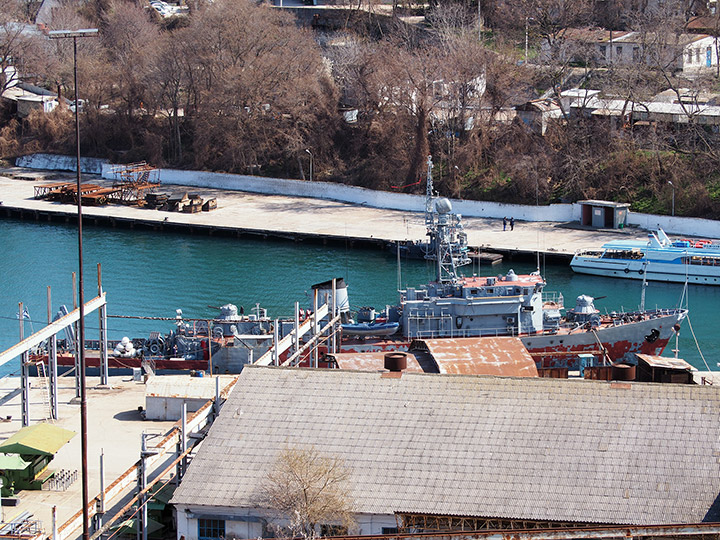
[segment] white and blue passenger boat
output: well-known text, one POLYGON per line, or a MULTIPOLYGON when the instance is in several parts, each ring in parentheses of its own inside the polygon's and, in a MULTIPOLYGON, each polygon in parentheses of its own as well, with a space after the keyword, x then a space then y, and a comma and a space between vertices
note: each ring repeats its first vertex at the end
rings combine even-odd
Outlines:
POLYGON ((691 283, 710 285, 720 285, 720 242, 708 240, 671 240, 661 228, 654 232, 649 232, 647 241, 627 240, 617 241, 604 244, 601 249, 577 251, 571 262, 571 267, 575 272, 603 276, 670 282, 691 283))

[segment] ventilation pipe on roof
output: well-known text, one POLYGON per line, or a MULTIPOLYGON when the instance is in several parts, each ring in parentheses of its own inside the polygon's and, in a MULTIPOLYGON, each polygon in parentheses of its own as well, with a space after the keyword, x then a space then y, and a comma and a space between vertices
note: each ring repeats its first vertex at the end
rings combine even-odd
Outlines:
POLYGON ((384 366, 388 371, 395 372, 400 372, 404 371, 407 367, 407 354, 403 352, 393 352, 391 353, 386 353, 384 357, 384 366))

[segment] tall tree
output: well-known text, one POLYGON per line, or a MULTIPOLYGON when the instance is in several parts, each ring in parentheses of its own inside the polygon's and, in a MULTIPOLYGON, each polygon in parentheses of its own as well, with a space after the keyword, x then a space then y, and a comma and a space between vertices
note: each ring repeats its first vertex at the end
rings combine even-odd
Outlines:
POLYGON ((192 98, 195 127, 195 159, 198 166, 245 172, 255 171, 260 166, 277 173, 290 174, 289 164, 310 148, 320 171, 335 130, 337 98, 332 80, 318 47, 306 31, 298 28, 290 16, 263 5, 258 6, 245 0, 238 2, 220 0, 195 13, 191 24, 184 33, 188 70, 186 76, 192 98))

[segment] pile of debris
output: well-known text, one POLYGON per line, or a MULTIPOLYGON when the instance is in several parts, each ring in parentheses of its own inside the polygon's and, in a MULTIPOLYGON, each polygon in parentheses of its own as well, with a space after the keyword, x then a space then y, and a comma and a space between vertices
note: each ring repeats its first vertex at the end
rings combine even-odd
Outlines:
POLYGON ((173 212, 196 213, 213 210, 217 208, 217 202, 216 198, 212 198, 205 200, 198 194, 194 193, 184 193, 180 198, 172 198, 169 194, 161 193, 152 193, 145 196, 145 207, 154 208, 160 210, 173 212))

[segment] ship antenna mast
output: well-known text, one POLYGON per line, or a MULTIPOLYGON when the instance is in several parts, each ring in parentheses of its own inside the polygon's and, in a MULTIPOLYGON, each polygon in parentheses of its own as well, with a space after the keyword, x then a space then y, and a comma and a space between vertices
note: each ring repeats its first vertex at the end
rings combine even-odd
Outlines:
POLYGON ((468 258, 467 236, 463 229, 460 214, 452 214, 452 205, 448 199, 442 198, 435 200, 433 193, 432 172, 433 166, 432 157, 428 155, 427 185, 425 218, 427 233, 430 239, 430 248, 426 255, 426 259, 436 259, 437 283, 450 283, 455 284, 458 280, 457 267, 468 264, 472 261, 468 258))
POLYGON ((427 163, 426 195, 425 212, 425 221, 426 227, 431 228, 434 226, 433 190, 432 170, 433 168, 432 156, 428 154, 427 163))

